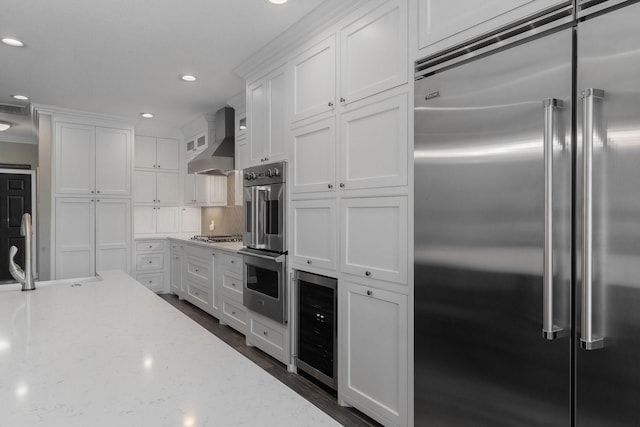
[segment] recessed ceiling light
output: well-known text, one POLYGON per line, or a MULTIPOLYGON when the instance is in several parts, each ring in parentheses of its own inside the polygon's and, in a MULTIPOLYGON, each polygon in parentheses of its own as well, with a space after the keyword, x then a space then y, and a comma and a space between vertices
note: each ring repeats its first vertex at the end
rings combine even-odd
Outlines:
POLYGON ((11 95, 12 97, 13 98, 17 100, 29 100, 29 98, 27 96, 23 95, 15 94, 17 95, 11 95))
POLYGON ((183 81, 188 82, 193 82, 199 79, 195 76, 193 75, 189 75, 185 74, 187 75, 181 75, 180 77, 183 81))
POLYGON ((24 43, 19 40, 11 38, 3 38, 2 41, 4 44, 15 47, 23 47, 24 45, 24 43))
POLYGON ((0 121, 0 131, 5 131, 11 127, 12 125, 12 124, 8 122, 0 121))
POLYGON ((154 116, 154 114, 152 113, 147 112, 139 114, 144 118, 153 118, 154 116))
POLYGON ((289 0, 265 0, 268 1, 270 3, 278 5, 286 3, 289 0))

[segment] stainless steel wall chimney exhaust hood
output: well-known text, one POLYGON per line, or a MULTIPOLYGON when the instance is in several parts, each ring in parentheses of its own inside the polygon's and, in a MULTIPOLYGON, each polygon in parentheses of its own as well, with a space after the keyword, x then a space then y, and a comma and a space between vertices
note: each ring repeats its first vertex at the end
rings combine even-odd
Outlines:
POLYGON ((210 142, 207 148, 188 163, 188 174, 201 173, 215 175, 226 175, 229 171, 234 170, 235 162, 234 156, 235 146, 235 136, 234 109, 230 107, 224 107, 216 112, 214 126, 214 140, 210 142))

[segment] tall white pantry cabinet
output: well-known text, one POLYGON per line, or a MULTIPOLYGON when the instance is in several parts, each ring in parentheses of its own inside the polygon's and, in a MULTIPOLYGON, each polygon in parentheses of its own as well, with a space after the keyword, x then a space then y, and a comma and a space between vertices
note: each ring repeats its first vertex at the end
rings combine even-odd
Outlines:
POLYGON ((103 119, 93 119, 86 116, 54 116, 52 123, 52 215, 51 238, 53 250, 51 254, 52 278, 57 279, 94 276, 97 270, 119 269, 131 273, 132 245, 132 180, 133 128, 125 124, 103 119))
MULTIPOLYGON (((409 348, 410 318, 409 304, 411 291, 408 281, 409 105, 407 0, 364 1, 317 32, 298 37, 302 42, 281 57, 269 58, 266 63, 256 64, 247 79, 247 123, 252 165, 276 159, 288 159, 289 206, 288 223, 290 268, 338 278, 338 399, 341 404, 353 406, 387 426, 408 426, 410 416, 409 348), (277 135, 284 135, 285 146, 277 139, 277 135)), ((295 323, 291 335, 295 336, 295 323)))

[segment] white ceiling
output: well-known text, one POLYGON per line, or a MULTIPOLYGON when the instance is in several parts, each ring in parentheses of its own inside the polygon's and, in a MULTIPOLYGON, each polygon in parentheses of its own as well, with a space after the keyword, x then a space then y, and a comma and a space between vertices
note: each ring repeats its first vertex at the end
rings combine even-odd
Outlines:
MULTIPOLYGON (((232 72, 234 68, 314 8, 324 0, 291 0, 286 4, 278 6, 259 0, 66 0, 44 1, 4 0, 0 12, 0 37, 14 37, 26 43, 26 48, 13 48, 0 43, 0 104, 21 104, 9 96, 16 93, 28 95, 33 103, 121 116, 133 124, 142 124, 139 113, 149 111, 157 115, 153 120, 163 127, 179 127, 201 113, 212 113, 244 89, 244 82, 232 72), (196 74, 200 80, 194 83, 183 83, 179 78, 179 74, 196 74)), ((17 121, 15 116, 0 115, 0 119, 19 124, 0 135, 0 139, 11 136, 30 136, 30 120, 17 121)))

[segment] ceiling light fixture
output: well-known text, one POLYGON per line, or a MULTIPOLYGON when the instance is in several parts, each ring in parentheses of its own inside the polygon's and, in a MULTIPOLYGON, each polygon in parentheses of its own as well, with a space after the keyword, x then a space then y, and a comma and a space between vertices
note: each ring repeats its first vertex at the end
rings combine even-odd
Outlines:
POLYGON ((0 131, 5 131, 9 129, 12 125, 12 124, 8 122, 0 121, 0 131))
POLYGON ((29 97, 22 95, 17 94, 15 95, 11 95, 11 97, 17 100, 22 100, 24 101, 29 100, 29 97))
POLYGON ((23 47, 24 45, 25 44, 21 41, 16 39, 10 38, 2 38, 2 42, 7 45, 15 47, 23 47))
POLYGON ((185 81, 186 82, 193 82, 199 79, 196 76, 192 75, 185 74, 180 76, 181 80, 185 81))
POLYGON ((269 3, 279 5, 286 3, 289 0, 267 0, 269 3))
POLYGON ((154 116, 154 114, 152 113, 147 112, 139 114, 144 118, 153 118, 154 116))

